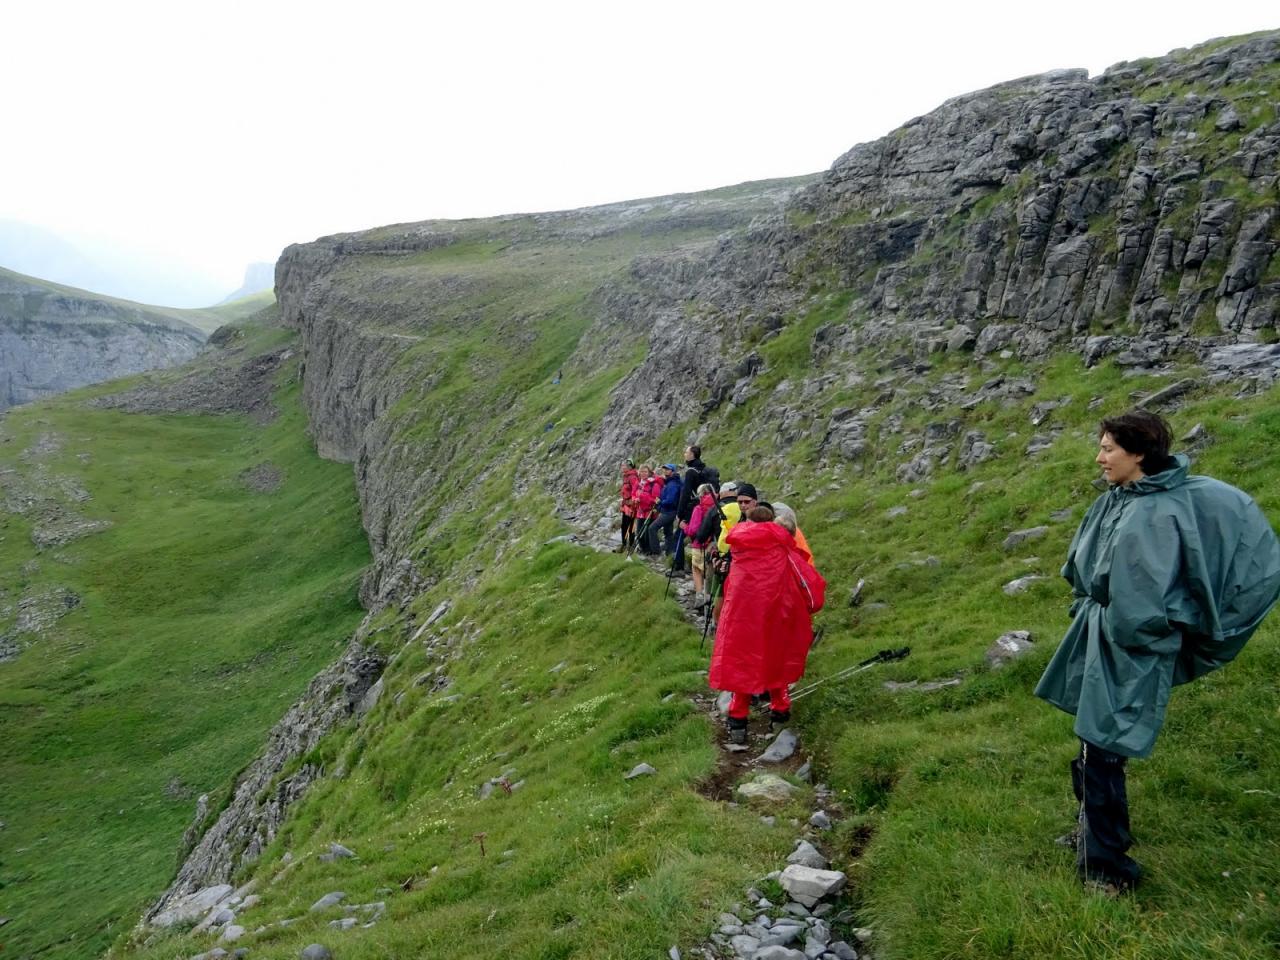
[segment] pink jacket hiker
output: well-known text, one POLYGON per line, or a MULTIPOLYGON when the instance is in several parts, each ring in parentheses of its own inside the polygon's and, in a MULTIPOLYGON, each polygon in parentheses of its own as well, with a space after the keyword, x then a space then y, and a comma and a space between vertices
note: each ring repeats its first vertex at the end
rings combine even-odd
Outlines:
MULTIPOLYGON (((703 495, 694 509, 687 525, 688 531, 697 531, 700 527, 703 519, 708 511, 714 508, 716 497, 709 493, 703 495)), ((706 544, 690 537, 688 542, 693 549, 704 549, 706 544)))

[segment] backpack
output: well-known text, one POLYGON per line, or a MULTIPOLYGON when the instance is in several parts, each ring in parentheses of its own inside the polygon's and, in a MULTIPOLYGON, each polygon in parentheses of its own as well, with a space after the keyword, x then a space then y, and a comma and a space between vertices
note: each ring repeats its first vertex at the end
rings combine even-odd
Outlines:
POLYGON ((702 473, 702 483, 709 484, 712 488, 714 493, 718 495, 721 483, 719 469, 713 466, 704 466, 702 473))

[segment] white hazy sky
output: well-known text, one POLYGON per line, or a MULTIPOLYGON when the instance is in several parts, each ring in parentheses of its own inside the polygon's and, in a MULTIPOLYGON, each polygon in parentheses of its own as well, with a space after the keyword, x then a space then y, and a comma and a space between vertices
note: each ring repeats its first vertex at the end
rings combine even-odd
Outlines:
POLYGON ((996 2, 782 3, 734 2, 538 3, 324 2, 68 2, 6 3, 0 70, 6 132, 0 152, 0 219, 23 220, 66 235, 95 235, 238 286, 246 262, 273 259, 288 242, 394 222, 564 208, 817 171, 857 142, 873 139, 952 96, 1019 76, 1062 67, 1085 67, 1096 73, 1116 61, 1156 55, 1215 37, 1280 27, 1280 14, 1272 2, 996 2))

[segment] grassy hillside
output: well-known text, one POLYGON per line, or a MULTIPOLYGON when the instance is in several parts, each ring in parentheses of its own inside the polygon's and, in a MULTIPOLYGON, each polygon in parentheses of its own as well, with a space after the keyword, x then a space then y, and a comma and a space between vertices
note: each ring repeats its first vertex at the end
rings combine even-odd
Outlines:
POLYGON ((227 320, 221 320, 216 312, 219 308, 210 308, 206 310, 190 310, 141 304, 119 298, 115 298, 33 277, 0 268, 0 277, 27 286, 33 286, 45 291, 50 296, 100 302, 109 310, 115 310, 122 317, 128 317, 135 320, 182 328, 195 328, 207 334, 227 320))
POLYGON ((221 326, 246 320, 275 302, 274 292, 268 290, 253 294, 225 303, 205 308, 193 309, 182 309, 172 308, 172 312, 186 322, 207 333, 211 333, 221 326))
MULTIPOLYGON (((265 733, 318 669, 336 657, 359 618, 355 579, 367 559, 349 468, 317 460, 306 438, 296 383, 285 377, 275 392, 280 415, 264 427, 239 416, 139 415, 87 407, 84 400, 121 384, 92 388, 8 412, 0 426, 0 481, 5 497, 0 546, 0 633, 21 653, 0 665, 0 911, 11 920, 0 933, 5 957, 83 958, 99 955, 169 880, 198 794, 208 792, 217 810, 236 771, 258 751, 265 733), (110 524, 96 533, 61 545, 56 534, 86 520, 110 524)), ((274 328, 253 333, 249 351, 275 345, 288 334, 274 328)))
POLYGON ((100 294, 26 275, 0 268, 0 276, 44 289, 49 295, 99 301, 128 315, 164 325, 194 328, 206 335, 226 324, 244 321, 274 302, 274 292, 265 291, 244 297, 231 302, 205 308, 181 308, 144 304, 100 294))
MULTIPOLYGON (((812 371, 811 332, 848 302, 821 293, 760 349, 768 364, 754 397, 704 435, 707 462, 795 505, 830 586, 825 638, 809 663, 818 679, 888 646, 912 645, 911 659, 833 686, 796 705, 797 728, 846 814, 828 844, 878 957, 1271 957, 1277 944, 1280 831, 1274 818, 1280 761, 1274 678, 1280 663, 1277 620, 1267 623, 1237 664, 1176 695, 1155 757, 1130 768, 1134 821, 1149 879, 1136 897, 1112 902, 1080 890, 1069 854, 1051 843, 1074 819, 1066 765, 1075 748, 1068 719, 1029 693, 1066 625, 1067 588, 1055 577, 1073 528, 1093 496, 1096 417, 1193 370, 1188 361, 1165 377, 1132 377, 1109 362, 1087 371, 1074 355, 1038 367, 1003 359, 980 371, 954 355, 895 376, 896 399, 872 426, 872 457, 857 465, 823 458, 814 439, 778 455, 775 387, 812 371), (998 456, 963 473, 946 461, 927 482, 897 483, 898 442, 957 411, 929 414, 924 401, 944 378, 978 385, 1000 376, 1034 381, 1033 394, 982 401, 958 416, 996 442, 998 456), (1021 661, 993 672, 983 652, 1007 629, 1030 629, 1037 647, 1021 661), (885 690, 881 682, 955 678, 962 682, 935 692, 885 690), (1010 552, 1001 546, 1009 531, 1043 523, 1049 533, 1010 552), (1022 595, 1005 596, 1002 584, 1031 572, 1046 576, 1022 595), (1023 453, 1034 433, 1056 437, 1044 453, 1023 453), (1034 404, 1058 402, 1045 424, 1031 426, 1034 404), (844 603, 857 579, 869 581, 859 608, 844 603)), ((705 693, 698 639, 649 568, 565 542, 532 464, 555 464, 561 433, 600 414, 618 371, 604 368, 558 386, 529 378, 528 370, 554 370, 564 346, 552 332, 528 342, 523 364, 492 363, 482 384, 430 380, 399 412, 403 441, 426 454, 466 435, 473 457, 426 497, 414 557, 442 582, 379 622, 390 663, 383 699, 362 727, 333 734, 315 754, 332 774, 309 795, 264 859, 237 879, 256 879, 263 902, 242 918, 255 954, 285 958, 320 940, 348 959, 451 953, 521 957, 653 957, 703 941, 746 886, 780 864, 813 802, 809 786, 766 827, 754 809, 714 799, 719 734, 691 698, 705 693), (387 901, 387 915, 372 926, 339 933, 308 906, 337 889, 352 903, 387 901), (416 626, 444 599, 454 604, 441 623, 419 635, 416 626), (320 861, 332 841, 352 848, 358 860, 320 861), (644 760, 658 775, 624 782, 623 775, 644 760), (466 490, 464 510, 437 491, 466 490), (483 784, 505 775, 512 794, 483 784), (499 417, 492 398, 513 398, 499 417)), ((1238 385, 1199 386, 1171 416, 1179 434, 1200 421, 1213 441, 1197 456, 1200 468, 1249 489, 1274 518, 1280 516, 1276 445, 1280 413, 1272 394, 1237 397, 1238 385)), ((865 378, 820 403, 859 407, 887 389, 876 356, 853 361, 865 378)), ((480 355, 484 324, 433 341, 441 369, 480 355)), ((181 958, 209 944, 176 933, 119 949, 146 958, 181 958)), ((688 435, 682 427, 637 457, 672 459, 688 435)), ((484 251, 451 251, 454 271, 494 269, 484 251)))

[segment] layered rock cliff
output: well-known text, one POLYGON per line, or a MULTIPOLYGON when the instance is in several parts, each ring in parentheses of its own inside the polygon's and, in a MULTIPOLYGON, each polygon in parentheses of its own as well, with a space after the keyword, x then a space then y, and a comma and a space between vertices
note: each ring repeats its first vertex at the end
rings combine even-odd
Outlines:
MULTIPOLYGON (((1270 378, 1280 280, 1277 179, 1280 175, 1280 40, 1274 32, 1113 67, 1093 79, 1081 70, 1059 70, 958 97, 872 143, 858 145, 782 204, 779 185, 755 196, 681 198, 537 217, 399 226, 289 248, 277 266, 277 290, 285 321, 301 329, 306 352, 306 394, 317 443, 326 454, 356 461, 369 531, 387 561, 422 515, 422 496, 449 471, 394 441, 410 415, 390 410, 408 391, 446 376, 418 346, 489 311, 502 315, 498 336, 536 335, 555 310, 524 311, 505 284, 520 284, 526 299, 569 282, 583 290, 579 305, 589 322, 561 364, 574 377, 618 363, 632 367, 612 389, 605 416, 556 437, 553 485, 567 495, 598 478, 634 444, 684 422, 697 434, 714 432, 720 416, 746 400, 764 366, 755 350, 837 295, 841 312, 812 333, 813 377, 800 387, 801 403, 779 396, 777 421, 759 432, 778 450, 812 437, 833 457, 893 456, 863 439, 870 410, 832 412, 852 357, 878 357, 904 375, 948 351, 982 358, 1005 350, 1029 360, 1069 347, 1091 363, 1113 353, 1121 364, 1148 370, 1186 352, 1232 375, 1243 367, 1270 378), (597 270, 566 273, 559 257, 532 254, 575 245, 595 253, 597 270), (525 251, 517 273, 480 270, 469 256, 488 243, 510 260, 525 251), (621 258, 618 237, 658 239, 621 258)), ((946 399, 959 405, 975 395, 957 380, 946 399)), ((930 468, 934 455, 903 479, 930 468)))
MULTIPOLYGON (((875 142, 854 147, 823 176, 558 214, 396 226, 289 247, 276 267, 276 291, 284 321, 301 332, 305 399, 315 442, 325 456, 353 462, 375 558, 362 597, 374 613, 411 599, 461 561, 450 552, 449 526, 465 516, 501 529, 501 502, 532 492, 549 494, 565 516, 593 521, 592 487, 604 488, 618 459, 661 438, 670 452, 687 439, 739 433, 758 451, 750 466, 777 475, 788 456, 918 483, 941 469, 963 470, 1000 453, 999 444, 964 418, 978 403, 1033 397, 1038 363, 1061 351, 1152 373, 1189 361, 1249 392, 1275 379, 1280 229, 1280 34, 1266 34, 1114 67, 1094 79, 1079 70, 1056 71, 955 98, 875 142), (787 376, 782 376, 774 341, 796 344, 787 376), (912 409, 938 412, 936 422, 906 427, 912 409), (995 370, 1000 359, 1027 361, 1018 375, 995 370), (760 414, 744 424, 732 415, 754 403, 760 414)), ((282 815, 270 773, 255 767, 247 804, 209 834, 262 846, 255 817, 274 825, 282 815)), ((230 874, 241 848, 212 841, 200 847, 200 869, 183 869, 184 890, 230 874)), ((1053 441, 1033 437, 1028 454, 1053 441)))
POLYGON ((184 362, 194 356, 205 340, 204 332, 160 310, 47 283, 0 269, 0 410, 81 386, 184 362))

